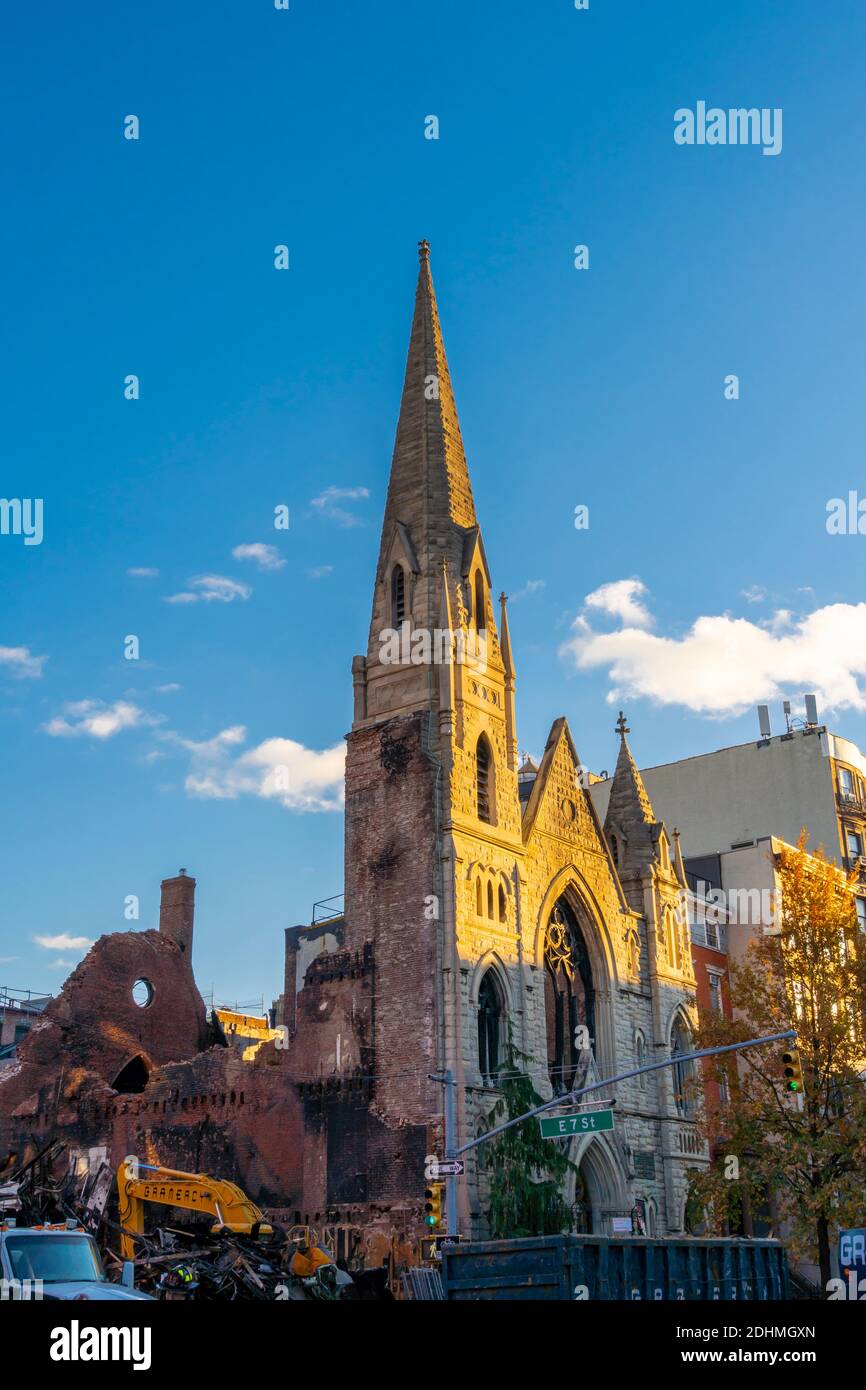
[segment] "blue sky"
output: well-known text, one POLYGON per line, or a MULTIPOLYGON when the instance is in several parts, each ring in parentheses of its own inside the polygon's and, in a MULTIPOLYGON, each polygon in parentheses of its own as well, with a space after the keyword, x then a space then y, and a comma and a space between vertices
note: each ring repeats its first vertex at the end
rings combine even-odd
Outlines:
POLYGON ((856 2, 695 5, 693 0, 502 3, 294 0, 286 13, 265 2, 78 7, 52 2, 8 14, 2 64, 5 138, 2 495, 44 499, 43 544, 0 535, 0 727, 3 737, 3 979, 14 986, 56 990, 83 947, 47 944, 126 928, 124 899, 140 897, 140 927, 156 925, 159 880, 184 866, 198 878, 195 961, 200 987, 225 999, 270 999, 281 988, 282 927, 309 919, 312 902, 342 890, 342 816, 334 806, 333 763, 351 720, 351 655, 365 648, 372 581, 410 321, 419 237, 427 238, 477 504, 495 584, 513 595, 520 745, 538 754, 554 716, 567 714, 582 759, 596 770, 613 765, 615 708, 626 704, 637 759, 647 765, 753 737, 755 699, 779 700, 814 688, 831 725, 866 746, 861 537, 827 535, 826 502, 866 485, 862 464, 864 339, 862 64, 866 17, 856 2), (674 144, 674 111, 697 104, 783 108, 783 151, 674 144), (272 739, 292 740, 296 809, 255 791, 272 739), (244 545, 275 546, 277 569, 232 553, 244 545), (573 269, 574 245, 590 246, 590 270, 573 269), (289 245, 290 270, 273 269, 275 244, 289 245), (291 508, 290 530, 273 530, 276 505, 291 508), (140 140, 122 138, 126 115, 139 115, 140 140), (140 400, 123 399, 127 374, 140 376, 140 400), (574 530, 575 505, 590 507, 589 530, 574 530), (740 376, 740 400, 724 399, 727 374, 740 376), (139 637, 140 660, 123 659, 128 634, 139 637), (439 140, 423 138, 428 114, 440 118, 439 140))

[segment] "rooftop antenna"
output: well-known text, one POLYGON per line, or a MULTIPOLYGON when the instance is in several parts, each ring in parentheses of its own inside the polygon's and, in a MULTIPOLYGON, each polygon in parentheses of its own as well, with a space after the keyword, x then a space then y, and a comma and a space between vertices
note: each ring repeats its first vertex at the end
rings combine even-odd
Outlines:
POLYGON ((783 711, 785 718, 787 732, 790 733, 792 728, 791 719, 791 704, 789 700, 783 700, 783 711))
POLYGON ((813 727, 817 726, 818 722, 816 695, 806 693, 804 697, 805 706, 806 722, 807 727, 813 727))
POLYGON ((770 723, 769 710, 767 705, 758 705, 757 708, 761 735, 763 739, 769 739, 771 736, 771 728, 770 723))

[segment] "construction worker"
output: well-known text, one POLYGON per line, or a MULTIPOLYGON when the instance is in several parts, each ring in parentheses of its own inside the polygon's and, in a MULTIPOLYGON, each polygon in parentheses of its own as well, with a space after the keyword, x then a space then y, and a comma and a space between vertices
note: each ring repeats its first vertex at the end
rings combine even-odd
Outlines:
POLYGON ((167 1301, 185 1301, 193 1299, 199 1287, 193 1271, 189 1266, 181 1264, 167 1270, 159 1280, 157 1288, 161 1298, 167 1301))

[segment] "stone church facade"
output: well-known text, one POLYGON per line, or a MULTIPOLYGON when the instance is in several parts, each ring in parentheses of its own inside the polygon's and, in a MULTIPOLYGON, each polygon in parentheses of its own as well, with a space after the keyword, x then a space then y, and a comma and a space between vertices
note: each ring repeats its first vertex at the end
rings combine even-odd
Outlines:
MULTIPOLYGON (((668 1056, 670 1049, 687 1051, 697 1015, 688 928, 676 911, 685 877, 677 845, 655 818, 619 719, 620 751, 607 821, 599 825, 567 721, 554 721, 539 767, 519 763, 515 704, 516 670, 504 594, 497 600, 478 521, 437 310, 427 244, 423 244, 407 364, 383 524, 366 653, 353 659, 354 711, 346 764, 346 908, 340 931, 342 950, 369 950, 376 969, 370 1045, 375 1060, 377 1109, 388 1123, 426 1125, 436 1152, 443 1153, 442 1086, 427 1076, 449 1069, 456 1083, 458 1147, 479 1135, 496 1098, 498 1073, 510 1043, 526 1056, 537 1089, 546 1096, 668 1056)), ((616 1131, 572 1141, 572 1158, 579 1170, 569 1193, 580 1228, 610 1233, 613 1217, 631 1216, 650 1233, 682 1232, 689 1170, 704 1160, 693 1126, 686 1064, 620 1083, 598 1094, 615 1098, 616 1131)), ((459 1194, 459 1229, 484 1232, 485 1186, 473 1150, 459 1194)), ((291 960, 286 990, 300 983, 291 960)))

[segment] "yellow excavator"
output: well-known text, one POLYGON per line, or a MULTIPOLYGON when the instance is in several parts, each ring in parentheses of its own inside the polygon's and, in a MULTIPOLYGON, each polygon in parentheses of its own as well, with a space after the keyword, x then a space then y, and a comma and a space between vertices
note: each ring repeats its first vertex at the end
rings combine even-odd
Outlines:
POLYGON ((238 1234, 268 1236, 273 1233, 272 1227, 266 1223, 262 1213, 238 1186, 228 1181, 215 1179, 203 1174, 192 1174, 142 1163, 134 1156, 128 1156, 119 1165, 117 1176, 120 1224, 124 1230, 121 1236, 121 1251, 124 1259, 131 1260, 135 1257, 134 1236, 144 1231, 144 1203, 150 1202, 197 1212, 216 1217, 211 1231, 215 1234, 223 1230, 238 1234))

